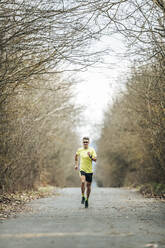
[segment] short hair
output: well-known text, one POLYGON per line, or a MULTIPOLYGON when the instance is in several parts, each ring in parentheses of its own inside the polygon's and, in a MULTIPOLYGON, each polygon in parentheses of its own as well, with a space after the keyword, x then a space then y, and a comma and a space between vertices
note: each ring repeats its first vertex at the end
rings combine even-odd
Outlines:
POLYGON ((83 140, 88 140, 89 142, 89 137, 83 137, 83 140))

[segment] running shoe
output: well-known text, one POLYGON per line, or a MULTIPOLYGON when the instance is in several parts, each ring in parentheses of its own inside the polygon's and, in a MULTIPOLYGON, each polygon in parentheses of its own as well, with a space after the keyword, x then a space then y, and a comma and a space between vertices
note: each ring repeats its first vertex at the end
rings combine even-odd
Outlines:
POLYGON ((88 208, 88 199, 86 199, 85 202, 85 208, 88 208))
POLYGON ((81 204, 84 204, 85 200, 85 197, 83 195, 81 202, 81 204))

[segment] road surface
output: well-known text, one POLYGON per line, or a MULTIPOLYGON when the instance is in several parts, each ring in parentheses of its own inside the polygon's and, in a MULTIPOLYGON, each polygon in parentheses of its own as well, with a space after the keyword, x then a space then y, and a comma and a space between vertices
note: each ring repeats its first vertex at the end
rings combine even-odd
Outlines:
POLYGON ((87 210, 80 203, 80 188, 69 188, 59 189, 59 194, 55 197, 44 198, 32 201, 26 205, 33 210, 19 214, 16 218, 10 218, 0 223, 0 248, 88 248, 138 248, 142 247, 165 248, 165 202, 153 199, 147 199, 134 190, 130 190, 122 188, 101 188, 93 187, 92 194, 89 202, 90 206, 87 210))

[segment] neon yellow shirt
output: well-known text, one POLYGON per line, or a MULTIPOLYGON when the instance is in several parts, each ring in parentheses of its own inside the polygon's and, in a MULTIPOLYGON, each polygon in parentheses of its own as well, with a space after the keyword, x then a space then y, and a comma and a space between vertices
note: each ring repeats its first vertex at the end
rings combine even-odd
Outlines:
POLYGON ((95 157, 97 156, 95 151, 94 148, 88 147, 88 149, 80 148, 79 148, 76 153, 79 157, 80 155, 80 170, 81 170, 87 173, 91 173, 93 172, 92 167, 92 160, 89 158, 88 153, 89 151, 93 158, 97 158, 95 157))

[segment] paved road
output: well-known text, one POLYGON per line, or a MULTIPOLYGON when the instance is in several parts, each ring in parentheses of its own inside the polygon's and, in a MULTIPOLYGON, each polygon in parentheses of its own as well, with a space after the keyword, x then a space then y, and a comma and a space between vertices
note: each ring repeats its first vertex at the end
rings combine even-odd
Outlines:
POLYGON ((165 202, 161 202, 157 200, 144 198, 134 190, 121 189, 117 188, 94 188, 90 200, 90 205, 89 209, 85 209, 80 203, 80 188, 65 188, 58 191, 59 195, 55 197, 45 198, 32 201, 28 206, 32 208, 32 212, 21 213, 15 218, 11 218, 0 224, 0 248, 76 248, 138 248, 142 247, 165 248, 165 202))

